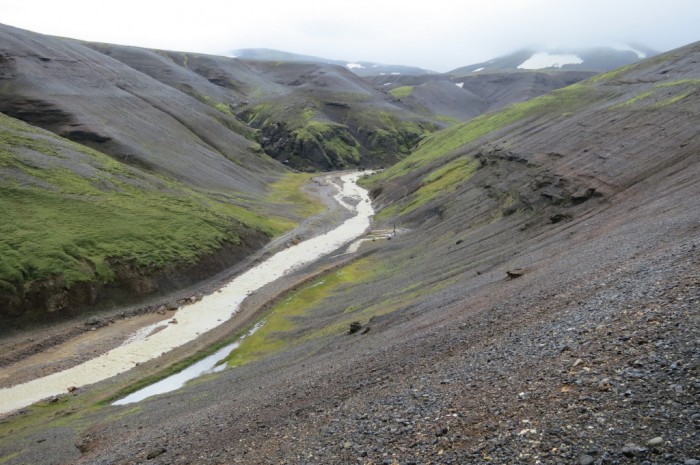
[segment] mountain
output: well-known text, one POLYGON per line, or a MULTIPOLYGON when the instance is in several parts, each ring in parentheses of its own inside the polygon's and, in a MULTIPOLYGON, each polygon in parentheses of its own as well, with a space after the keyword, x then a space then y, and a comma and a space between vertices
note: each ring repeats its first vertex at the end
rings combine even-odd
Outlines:
POLYGON ((696 305, 699 288, 700 137, 700 42, 432 133, 406 159, 364 180, 379 210, 374 225, 398 233, 387 240, 366 241, 356 257, 336 256, 307 281, 265 303, 259 321, 283 321, 246 337, 232 356, 236 367, 213 373, 178 390, 125 408, 104 402, 119 386, 118 380, 58 398, 7 421, 0 444, 8 463, 117 463, 152 460, 156 463, 243 463, 305 461, 317 463, 387 462, 410 463, 638 463, 645 461, 688 463, 698 456, 694 441, 698 367, 695 359, 699 321, 696 305), (48 436, 51 448, 40 446, 48 436))
POLYGON ((418 114, 429 115, 441 121, 466 121, 488 112, 500 109, 510 104, 527 100, 575 83, 592 76, 598 73, 583 71, 539 71, 520 70, 495 72, 469 73, 462 75, 452 75, 440 74, 425 76, 382 76, 365 79, 387 92, 396 99, 407 109, 418 114))
POLYGON ((394 104, 389 98, 343 67, 322 63, 251 61, 213 56, 149 50, 108 44, 85 44, 111 57, 232 117, 239 126, 235 129, 259 143, 266 154, 296 169, 309 170, 341 169, 351 166, 378 166, 391 164, 408 153, 424 134, 435 129, 436 125, 430 118, 410 112, 394 104))
POLYGON ((300 209, 269 198, 278 182, 289 177, 288 170, 265 154, 253 139, 256 133, 215 101, 205 102, 161 82, 81 43, 2 26, 0 30, 0 135, 0 198, 4 219, 0 227, 0 314, 3 330, 11 328, 10 322, 60 320, 99 305, 128 304, 176 290, 225 270, 301 219, 300 209))
POLYGON ((417 67, 402 65, 389 65, 366 61, 352 61, 334 60, 307 55, 298 54, 270 49, 235 49, 230 55, 239 58, 249 60, 254 60, 280 62, 302 62, 313 63, 332 64, 344 67, 361 77, 387 75, 415 75, 434 74, 434 72, 417 67))
POLYGON ((523 49, 507 55, 495 58, 491 60, 458 68, 447 73, 451 75, 462 75, 479 72, 509 71, 521 69, 546 69, 569 70, 596 72, 603 72, 618 68, 658 54, 658 52, 642 45, 627 45, 619 47, 601 47, 578 49, 523 49))

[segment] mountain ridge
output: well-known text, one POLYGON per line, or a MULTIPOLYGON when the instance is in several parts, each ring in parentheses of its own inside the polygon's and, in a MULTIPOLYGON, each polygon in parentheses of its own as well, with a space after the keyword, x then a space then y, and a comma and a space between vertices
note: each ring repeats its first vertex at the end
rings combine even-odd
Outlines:
POLYGON ((330 59, 314 56, 282 51, 280 50, 260 48, 250 48, 246 49, 238 49, 231 52, 233 56, 243 59, 266 61, 312 62, 337 65, 345 68, 362 77, 373 76, 385 74, 398 74, 413 75, 436 74, 436 72, 420 68, 415 66, 401 65, 392 65, 382 64, 370 61, 349 61, 330 59))

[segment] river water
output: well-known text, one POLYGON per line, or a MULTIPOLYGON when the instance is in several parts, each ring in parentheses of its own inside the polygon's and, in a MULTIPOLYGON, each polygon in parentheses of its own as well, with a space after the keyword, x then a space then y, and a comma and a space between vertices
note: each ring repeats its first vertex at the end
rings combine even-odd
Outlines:
POLYGON ((177 324, 167 324, 164 329, 153 333, 154 328, 162 323, 142 329, 131 337, 121 346, 75 367, 8 388, 0 389, 0 414, 10 412, 46 398, 65 393, 70 386, 79 387, 95 383, 119 374, 188 342, 221 324, 232 317, 247 296, 265 285, 272 282, 295 269, 310 263, 338 249, 364 233, 369 228, 370 219, 374 212, 367 192, 355 183, 362 173, 352 173, 341 176, 341 184, 334 198, 344 207, 355 214, 333 230, 302 242, 295 246, 283 250, 235 278, 218 292, 206 296, 200 301, 177 310, 170 321, 176 320, 177 324))

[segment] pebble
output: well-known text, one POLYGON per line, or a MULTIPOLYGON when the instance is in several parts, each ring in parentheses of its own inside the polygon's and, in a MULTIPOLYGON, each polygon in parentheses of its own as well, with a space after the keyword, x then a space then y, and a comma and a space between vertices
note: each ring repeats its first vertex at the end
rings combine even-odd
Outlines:
POLYGON ((700 460, 696 459, 688 459, 684 461, 684 465, 700 465, 700 460))
POLYGON ((580 465, 589 465, 593 464, 595 459, 592 456, 588 455, 582 455, 579 460, 580 465))
POLYGON ((662 445, 664 441, 662 437, 655 437, 646 442, 649 447, 656 447, 662 445))

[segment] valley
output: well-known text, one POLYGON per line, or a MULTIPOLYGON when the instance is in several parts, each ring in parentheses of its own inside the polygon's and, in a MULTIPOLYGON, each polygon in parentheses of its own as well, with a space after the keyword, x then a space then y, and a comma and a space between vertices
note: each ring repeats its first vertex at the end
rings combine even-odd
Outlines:
MULTIPOLYGON (((95 284, 92 302, 79 312, 65 282, 103 281, 116 271, 138 271, 139 282, 150 276, 155 288, 137 296, 144 324, 160 325, 159 305, 210 290, 279 250, 293 251, 347 217, 342 201, 377 212, 355 229, 401 232, 359 243, 353 252, 325 250, 323 257, 255 291, 233 318, 183 345, 111 378, 48 397, 0 420, 0 463, 163 464, 278 463, 695 464, 698 457, 700 293, 700 132, 700 44, 694 44, 601 73, 542 70, 481 74, 476 64, 459 76, 358 76, 337 64, 249 61, 49 38, 3 28, 2 71, 2 202, 14 221, 3 226, 3 266, 0 278, 4 307, 3 349, 60 321, 84 322, 96 302, 120 301, 95 284), (91 239, 66 228, 50 254, 32 248, 49 245, 34 222, 61 226, 51 214, 64 203, 70 216, 93 216, 100 208, 119 225, 147 218, 150 226, 133 238, 111 225, 123 242, 101 231, 91 239), (222 370, 199 377, 179 389, 122 406, 111 402, 182 369, 262 324, 225 358, 222 370), (304 171, 383 168, 358 180, 372 202, 329 198, 321 180, 302 190, 314 175, 304 171), (18 292, 56 274, 54 266, 69 270, 59 285, 64 305, 46 306, 25 322, 18 292), (235 252, 185 283, 160 281, 152 276, 179 274, 233 243, 235 252), (61 67, 65 58, 87 66, 71 74, 61 67), (96 81, 83 56, 102 74, 96 81), (161 131, 168 141, 151 151, 161 131), (52 257, 47 265, 31 257, 52 257), (94 210, 79 206, 97 200, 94 210)), ((132 329, 126 318, 115 345, 132 329)), ((16 360, 32 355, 19 344, 16 360)), ((125 311, 112 306, 99 319, 125 311)), ((128 290, 118 279, 102 284, 128 290)))

